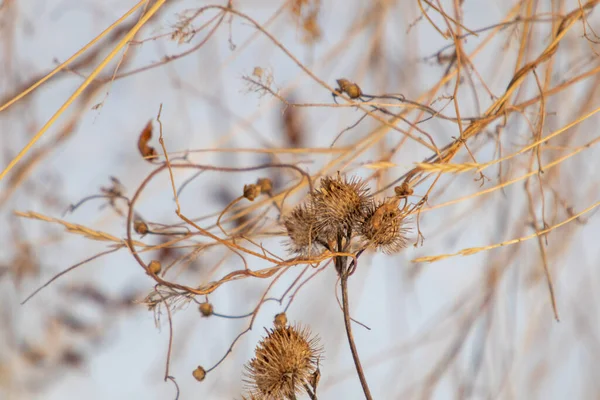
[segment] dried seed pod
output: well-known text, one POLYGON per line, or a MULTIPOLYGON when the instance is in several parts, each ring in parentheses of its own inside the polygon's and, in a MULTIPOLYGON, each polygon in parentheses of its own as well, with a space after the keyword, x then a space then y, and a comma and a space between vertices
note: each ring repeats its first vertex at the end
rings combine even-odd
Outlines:
POLYGON ((198 366, 193 372, 192 374, 195 379, 200 382, 204 380, 206 376, 206 372, 204 368, 200 366, 198 366))
POLYGON ((394 189, 396 196, 400 198, 404 198, 413 194, 414 190, 409 186, 408 182, 404 181, 400 186, 396 186, 394 189))
POLYGON ((199 305, 199 310, 204 317, 208 317, 212 315, 214 311, 213 305, 212 304, 208 302, 204 302, 199 305))
POLYGON ((284 218, 284 224, 289 238, 288 247, 289 251, 296 254, 309 257, 317 255, 321 253, 323 248, 317 239, 318 234, 317 223, 314 213, 310 207, 306 205, 300 204, 289 215, 284 218))
POLYGON ((160 261, 156 260, 153 260, 149 263, 148 268, 148 272, 153 275, 156 275, 160 273, 161 271, 161 265, 160 261))
POLYGON ((133 225, 135 232, 141 235, 143 235, 147 234, 149 230, 148 226, 144 221, 140 220, 135 220, 133 224, 133 225))
POLYGON ((359 233, 362 237, 365 246, 383 251, 384 253, 389 254, 396 252, 406 246, 407 240, 406 234, 408 230, 404 225, 406 215, 398 209, 399 198, 390 198, 371 208, 368 216, 360 227, 359 233))
POLYGON ((336 80, 338 87, 337 91, 341 93, 345 93, 352 99, 358 98, 362 96, 362 91, 358 85, 344 78, 336 80))
POLYGON ((315 215, 317 222, 317 226, 318 238, 326 243, 330 243, 335 240, 340 233, 344 238, 352 231, 363 221, 371 203, 371 198, 368 192, 365 182, 358 178, 347 179, 342 177, 339 174, 333 177, 325 177, 321 180, 320 187, 312 193, 311 200, 312 207, 315 211, 315 215))
POLYGON ((258 66, 255 66, 253 70, 252 76, 253 76, 261 80, 264 74, 264 69, 258 66))
POLYGON ((148 145, 148 143, 152 137, 153 126, 150 120, 142 131, 138 139, 138 148, 142 156, 150 162, 152 162, 152 159, 157 156, 156 150, 152 147, 148 145))
POLYGON ((304 386, 310 384, 314 372, 317 368, 317 363, 323 350, 318 345, 318 338, 312 335, 308 329, 298 326, 284 326, 267 331, 268 336, 259 343, 255 350, 255 357, 246 364, 245 382, 251 394, 260 398, 275 399, 290 399, 305 391, 304 386))
POLYGON ((261 187, 255 184, 250 184, 248 185, 244 185, 243 192, 243 197, 251 201, 252 201, 261 194, 261 187))
POLYGON ((274 325, 277 327, 284 327, 287 323, 287 317, 285 313, 280 313, 276 315, 274 319, 274 325))
POLYGON ((272 181, 268 178, 259 178, 256 183, 256 184, 260 189, 261 193, 265 193, 269 194, 272 190, 273 186, 272 181))

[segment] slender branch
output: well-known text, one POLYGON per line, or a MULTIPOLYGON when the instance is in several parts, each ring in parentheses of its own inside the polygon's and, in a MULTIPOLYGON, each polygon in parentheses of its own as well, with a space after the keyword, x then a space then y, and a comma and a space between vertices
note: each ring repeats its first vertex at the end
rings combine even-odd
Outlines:
MULTIPOLYGON (((347 264, 347 256, 335 256, 335 267, 340 277, 342 297, 342 305, 346 332, 352 355, 359 379, 364 392, 366 400, 372 400, 372 396, 362 367, 354 339, 352 331, 348 297, 347 282, 350 275, 349 271, 355 267, 355 261, 353 260, 349 267, 347 264)), ((342 252, 342 235, 338 233, 337 243, 338 251, 342 252)))
POLYGON ((350 315, 349 314, 349 306, 347 286, 348 274, 343 274, 340 279, 341 283, 342 299, 343 310, 345 326, 350 347, 354 362, 365 396, 366 400, 372 400, 372 396, 366 380, 355 343, 352 332, 350 315))

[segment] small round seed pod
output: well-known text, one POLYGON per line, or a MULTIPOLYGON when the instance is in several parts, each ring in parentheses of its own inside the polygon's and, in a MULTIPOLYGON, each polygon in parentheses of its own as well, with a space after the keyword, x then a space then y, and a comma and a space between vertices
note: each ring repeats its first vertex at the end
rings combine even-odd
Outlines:
POLYGON ((356 99, 362 96, 362 92, 360 88, 357 84, 350 81, 344 78, 336 80, 339 87, 337 91, 345 93, 352 99, 356 99))
POLYGON ((161 265, 160 261, 156 260, 152 260, 148 265, 148 272, 153 275, 156 275, 160 273, 161 271, 161 265))
POLYGON ((275 327, 284 327, 287 323, 287 317, 285 313, 280 313, 276 315, 274 319, 274 323, 275 327))
POLYGON ((200 382, 204 380, 206 376, 206 372, 204 368, 200 366, 198 366, 193 372, 192 374, 195 379, 200 382))
POLYGON ((133 225, 135 232, 141 235, 143 235, 147 234, 149 230, 148 226, 144 221, 140 220, 135 220, 133 225))
POLYGON ((404 225, 406 215, 401 212, 398 208, 399 198, 387 199, 379 204, 372 207, 369 214, 360 228, 359 232, 363 240, 365 246, 378 249, 387 254, 395 253, 406 246, 407 240, 406 234, 408 230, 404 225))
POLYGON ((271 192, 273 187, 272 181, 268 178, 259 178, 256 183, 256 184, 260 189, 262 194, 263 193, 267 193, 267 194, 271 192))
POLYGON ((261 193, 261 187, 255 184, 250 184, 248 185, 244 185, 243 192, 243 197, 251 201, 254 201, 261 193))
POLYGON ((289 251, 298 255, 307 257, 319 255, 322 251, 322 246, 317 239, 318 234, 317 227, 317 222, 313 210, 307 205, 299 204, 289 215, 284 218, 284 224, 289 239, 288 246, 289 251))
POLYGON ((214 309, 212 304, 208 302, 204 302, 199 305, 199 310, 201 313, 203 317, 207 317, 211 316, 214 312, 214 309))
POLYGON ((312 207, 315 211, 315 215, 317 222, 317 229, 320 240, 326 243, 335 242, 340 233, 344 238, 351 231, 356 230, 358 225, 364 220, 371 201, 365 182, 358 178, 346 179, 338 175, 331 177, 324 177, 320 183, 320 187, 312 193, 311 201, 312 207))
POLYGON ((255 350, 255 357, 246 364, 245 379, 250 394, 260 398, 273 399, 292 399, 306 390, 304 386, 310 384, 313 374, 317 368, 317 363, 322 352, 318 344, 318 338, 311 336, 309 329, 298 326, 284 326, 267 331, 268 335, 258 345, 255 350))

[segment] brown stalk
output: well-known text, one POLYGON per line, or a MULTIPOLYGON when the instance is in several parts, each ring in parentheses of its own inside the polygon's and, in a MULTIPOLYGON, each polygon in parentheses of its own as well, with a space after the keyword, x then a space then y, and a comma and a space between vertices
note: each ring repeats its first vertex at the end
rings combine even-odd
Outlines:
MULTIPOLYGON (((372 396, 364 373, 352 331, 347 284, 350 273, 355 266, 356 261, 354 259, 349 267, 347 264, 347 256, 335 256, 334 260, 336 269, 340 277, 341 290, 342 294, 342 304, 345 328, 355 367, 366 399, 368 400, 372 400, 372 396)), ((341 235, 338 235, 338 249, 341 253, 342 241, 341 235)))

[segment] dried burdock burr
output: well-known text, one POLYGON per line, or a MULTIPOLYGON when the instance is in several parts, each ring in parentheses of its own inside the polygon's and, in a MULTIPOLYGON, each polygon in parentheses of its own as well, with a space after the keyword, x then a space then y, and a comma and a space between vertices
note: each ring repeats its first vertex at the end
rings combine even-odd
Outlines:
POLYGON ((335 242, 339 235, 346 238, 361 224, 371 203, 371 198, 365 183, 359 178, 348 179, 339 175, 331 177, 324 177, 320 183, 320 187, 311 194, 311 206, 314 210, 315 217, 317 222, 318 239, 326 243, 335 242))
POLYGON ((318 255, 322 252, 323 247, 318 241, 318 230, 316 217, 312 209, 309 205, 300 204, 287 216, 284 219, 284 225, 287 231, 288 239, 288 248, 290 252, 295 253, 299 255, 308 257, 318 255))
POLYGON ((206 372, 204 368, 200 366, 198 366, 192 373, 193 377, 198 381, 200 382, 204 380, 206 376, 206 372))
POLYGON ((212 304, 208 302, 204 302, 199 305, 199 310, 201 313, 203 317, 207 317, 211 316, 214 312, 214 309, 212 304))
POLYGON ((286 313, 280 313, 276 315, 274 319, 274 323, 275 327, 284 327, 287 323, 287 318, 286 313))
POLYGON ((318 346, 318 337, 312 335, 308 329, 297 325, 288 325, 269 330, 267 337, 262 340, 255 349, 255 357, 246 364, 245 379, 250 395, 267 399, 295 399, 298 394, 306 391, 306 386, 310 385, 314 372, 318 369, 317 365, 323 350, 318 346))
POLYGON ((407 240, 406 234, 408 230, 405 226, 405 219, 406 215, 398 208, 399 198, 396 197, 387 199, 371 208, 367 217, 364 222, 360 227, 359 233, 363 240, 365 247, 374 248, 388 254, 394 253, 406 246, 407 240))

